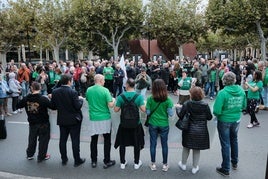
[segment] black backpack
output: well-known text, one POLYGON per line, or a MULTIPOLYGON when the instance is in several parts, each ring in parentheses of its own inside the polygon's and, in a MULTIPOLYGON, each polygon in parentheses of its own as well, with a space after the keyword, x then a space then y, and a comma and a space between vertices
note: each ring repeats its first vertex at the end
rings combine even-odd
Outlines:
POLYGON ((121 113, 120 118, 121 122, 120 123, 122 127, 127 128, 136 128, 139 124, 140 119, 139 118, 139 109, 137 105, 135 104, 135 100, 139 95, 137 94, 130 100, 127 99, 124 94, 121 94, 121 96, 124 101, 124 102, 121 108, 121 113))

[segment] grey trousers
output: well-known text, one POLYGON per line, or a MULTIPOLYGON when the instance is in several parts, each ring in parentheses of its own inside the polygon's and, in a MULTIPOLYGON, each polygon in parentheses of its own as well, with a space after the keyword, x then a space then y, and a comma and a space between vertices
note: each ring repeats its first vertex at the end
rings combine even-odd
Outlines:
MULTIPOLYGON (((200 150, 192 150, 193 154, 193 167, 197 168, 196 167, 198 166, 200 157, 200 150)), ((191 149, 190 149, 183 147, 182 156, 182 164, 185 165, 186 163, 191 149)))

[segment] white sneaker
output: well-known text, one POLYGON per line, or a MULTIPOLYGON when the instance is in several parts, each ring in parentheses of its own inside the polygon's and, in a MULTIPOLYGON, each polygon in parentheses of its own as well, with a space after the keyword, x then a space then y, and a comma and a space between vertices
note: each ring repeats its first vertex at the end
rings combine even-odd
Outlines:
POLYGON ((156 163, 152 163, 150 166, 150 168, 152 171, 156 171, 157 169, 156 165, 154 164, 156 163))
POLYGON ((17 110, 12 112, 13 114, 17 114, 19 112, 17 110))
POLYGON ((125 159, 125 163, 121 163, 120 166, 121 169, 125 169, 126 165, 127 165, 127 161, 125 159))
POLYGON ((168 164, 163 164, 162 171, 167 172, 169 168, 168 164))
POLYGON ((248 126, 247 124, 247 128, 253 128, 254 126, 251 122, 248 126))
POLYGON ((22 113, 24 111, 22 109, 18 109, 18 112, 22 113))
POLYGON ((134 169, 137 169, 135 170, 139 169, 142 165, 142 161, 140 159, 138 164, 134 164, 134 169))
POLYGON ((186 169, 186 165, 182 164, 181 160, 178 164, 181 169, 185 171, 186 169))
POLYGON ((199 171, 199 166, 195 167, 197 168, 193 167, 192 169, 192 173, 195 174, 199 171))

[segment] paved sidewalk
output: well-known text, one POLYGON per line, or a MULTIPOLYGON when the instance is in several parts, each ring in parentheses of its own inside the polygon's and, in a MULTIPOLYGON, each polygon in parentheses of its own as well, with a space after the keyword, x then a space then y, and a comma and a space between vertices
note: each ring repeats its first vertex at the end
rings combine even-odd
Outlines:
MULTIPOLYGON (((182 149, 181 144, 181 133, 174 125, 176 119, 170 121, 169 145, 169 164, 170 168, 168 172, 161 171, 162 164, 161 147, 160 141, 158 143, 157 156, 156 160, 158 169, 157 171, 151 171, 149 167, 150 162, 149 141, 148 131, 145 129, 146 136, 145 137, 146 146, 141 152, 141 159, 144 165, 138 170, 134 170, 133 165, 133 148, 129 147, 126 151, 126 157, 128 164, 125 170, 120 170, 119 159, 119 150, 112 147, 111 154, 113 160, 114 158, 118 164, 106 170, 102 168, 103 150, 102 137, 98 146, 99 152, 97 168, 92 169, 90 163, 90 146, 89 144, 90 138, 87 134, 88 130, 87 123, 87 106, 83 107, 84 118, 82 130, 81 157, 86 157, 86 163, 80 167, 74 168, 70 141, 68 144, 68 149, 69 163, 65 166, 61 166, 61 161, 58 146, 58 128, 56 125, 56 112, 51 112, 52 138, 49 144, 49 153, 52 155, 50 160, 38 164, 36 158, 29 162, 25 157, 25 150, 27 146, 28 128, 25 112, 7 118, 8 139, 4 140, 0 140, 0 178, 20 178, 24 179, 47 178, 59 179, 84 178, 148 178, 194 178, 211 179, 224 178, 216 172, 215 168, 221 164, 221 151, 217 132, 216 131, 216 121, 209 121, 209 128, 211 144, 211 148, 201 152, 200 165, 200 171, 195 175, 191 174, 192 153, 188 160, 187 171, 181 171, 178 166, 178 161, 180 161, 182 149)), ((260 111, 257 115, 262 127, 257 127, 250 129, 245 128, 249 121, 249 115, 242 116, 239 134, 239 160, 238 170, 230 172, 231 178, 238 179, 264 179, 265 175, 268 146, 268 119, 267 117, 268 111, 260 111)), ((119 119, 119 114, 113 114, 113 126, 112 145, 113 145, 119 119)), ((173 97, 174 102, 178 100, 173 95, 173 97)))

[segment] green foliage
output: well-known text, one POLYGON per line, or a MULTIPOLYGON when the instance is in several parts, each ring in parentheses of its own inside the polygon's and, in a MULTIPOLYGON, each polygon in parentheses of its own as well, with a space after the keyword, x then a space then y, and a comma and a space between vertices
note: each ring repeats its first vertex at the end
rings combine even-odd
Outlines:
POLYGON ((256 26, 256 22, 260 22, 262 28, 266 37, 268 37, 268 13, 267 15, 268 9, 268 1, 248 0, 239 0, 225 1, 225 3, 221 0, 210 0, 209 5, 206 12, 206 16, 207 22, 212 30, 216 31, 218 29, 222 29, 224 33, 229 34, 235 35, 248 34, 252 33, 258 36, 258 34, 256 26))
POLYGON ((191 1, 171 0, 152 0, 148 6, 147 13, 147 29, 150 33, 153 38, 159 39, 168 43, 176 42, 177 45, 180 45, 191 40, 196 40, 201 36, 199 35, 205 34, 207 29, 205 23, 204 18, 202 14, 198 14, 196 10, 199 2, 198 0, 191 1))
POLYGON ((72 2, 73 11, 72 13, 75 20, 75 24, 74 28, 76 33, 76 37, 80 39, 82 44, 85 44, 87 49, 91 49, 95 46, 101 46, 103 42, 110 46, 114 48, 118 45, 123 37, 125 38, 129 37, 138 30, 142 24, 143 18, 142 5, 140 0, 97 0, 88 1, 82 0, 76 0, 72 2))
POLYGON ((2 50, 6 52, 12 48, 12 46, 14 46, 19 45, 16 43, 20 40, 19 37, 18 30, 17 32, 16 28, 18 24, 14 23, 13 22, 17 19, 9 12, 11 11, 1 11, 0 14, 0 50, 2 50))
POLYGON ((236 49, 240 50, 244 49, 250 44, 256 47, 256 43, 255 45, 256 40, 255 36, 252 34, 231 35, 224 34, 222 30, 217 30, 215 33, 211 31, 208 32, 207 36, 204 36, 199 38, 197 43, 196 44, 198 51, 203 53, 218 50, 223 50, 236 49))

